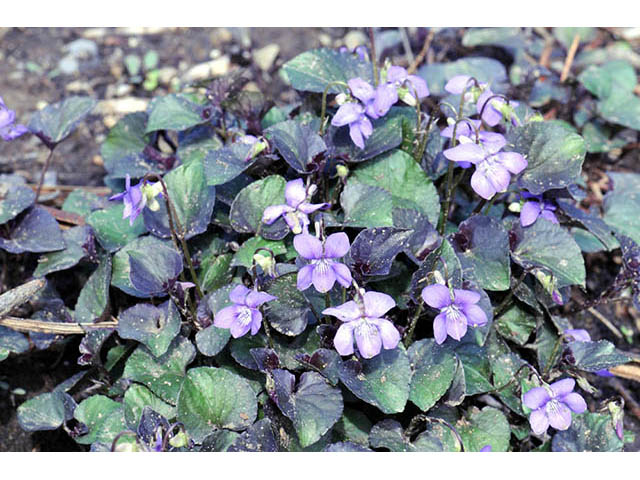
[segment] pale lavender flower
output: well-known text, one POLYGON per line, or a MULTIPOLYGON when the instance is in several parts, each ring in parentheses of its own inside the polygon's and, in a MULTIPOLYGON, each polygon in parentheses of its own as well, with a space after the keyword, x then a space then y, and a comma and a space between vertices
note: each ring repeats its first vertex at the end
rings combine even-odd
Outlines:
MULTIPOLYGON (((473 96, 466 96, 470 94, 469 89, 476 84, 475 83, 472 77, 467 75, 458 75, 451 78, 447 83, 444 88, 444 90, 452 94, 461 94, 466 90, 465 99, 467 101, 473 96)), ((486 87, 486 83, 480 83, 477 85, 481 88, 486 87)))
POLYGON ((214 319, 214 323, 215 327, 230 329, 230 333, 235 338, 239 338, 251 330, 251 335, 255 335, 260 329, 262 322, 262 315, 258 308, 265 303, 278 298, 266 293, 250 289, 242 285, 238 285, 230 292, 229 297, 234 304, 224 308, 215 314, 214 319))
POLYGON ((521 197, 528 200, 523 205, 520 212, 520 224, 524 227, 531 225, 540 217, 541 217, 555 224, 559 223, 555 214, 553 213, 556 209, 552 202, 543 199, 541 195, 534 195, 527 192, 521 192, 521 197))
POLYGON ((484 446, 480 449, 480 452, 492 452, 492 446, 489 444, 488 444, 484 446))
POLYGON ((348 81, 348 85, 354 97, 361 101, 364 107, 366 115, 372 119, 376 119, 384 116, 397 101, 398 99, 396 86, 387 83, 381 84, 376 88, 358 77, 348 81))
POLYGON ((587 342, 592 342, 590 335, 586 330, 582 329, 565 329, 563 333, 565 336, 574 341, 587 342))
MULTIPOLYGON (((496 126, 502 119, 503 115, 500 109, 501 106, 507 103, 505 99, 500 96, 496 96, 491 90, 490 88, 486 88, 477 100, 476 107, 478 114, 480 114, 483 121, 490 126, 496 126)), ((518 107, 518 102, 514 101, 510 101, 509 104, 513 107, 518 107)))
POLYGON ((341 105, 331 121, 331 124, 338 127, 348 125, 350 136, 354 144, 362 150, 365 146, 365 140, 373 133, 373 125, 369 119, 365 114, 365 107, 357 103, 349 102, 341 105))
POLYGON ((462 143, 455 147, 446 150, 442 153, 449 160, 457 162, 469 162, 475 165, 476 169, 471 179, 471 185, 475 192, 483 198, 489 200, 497 193, 507 191, 511 178, 511 174, 517 174, 524 170, 528 164, 527 160, 520 154, 515 152, 499 152, 506 144, 506 140, 502 135, 493 134, 490 141, 482 144, 468 143, 462 143))
POLYGON ((567 430, 571 424, 573 412, 578 414, 584 412, 587 408, 586 402, 580 394, 573 392, 575 385, 575 379, 568 378, 540 387, 534 387, 523 395, 523 404, 533 410, 529 418, 531 427, 536 436, 545 433, 550 425, 557 430, 567 430))
POLYGON ((388 69, 387 76, 387 81, 393 84, 397 87, 405 86, 406 85, 409 91, 409 103, 415 104, 416 100, 420 100, 430 95, 426 81, 422 78, 416 75, 409 75, 405 68, 397 66, 392 66, 388 69))
POLYGON ((463 338, 467 331, 468 326, 476 327, 485 325, 488 321, 486 314, 477 304, 481 298, 480 294, 471 290, 454 289, 453 294, 448 287, 440 284, 436 284, 425 287, 422 291, 421 295, 423 299, 430 307, 441 311, 435 318, 433 327, 436 343, 441 344, 446 340, 447 334, 458 341, 463 338))
POLYGON ((146 198, 142 191, 142 181, 135 186, 131 186, 131 178, 127 173, 126 178, 126 184, 124 192, 112 196, 108 199, 111 201, 123 200, 124 204, 123 219, 128 218, 130 219, 130 225, 132 225, 145 206, 146 202, 146 198))
POLYGON ((273 224, 281 215, 294 234, 298 234, 307 231, 310 221, 308 215, 320 209, 329 207, 330 203, 312 204, 308 202, 316 190, 315 185, 311 185, 307 191, 301 178, 287 182, 285 189, 285 196, 286 204, 269 206, 265 210, 263 214, 262 222, 268 225, 273 224))
POLYGON ((325 293, 332 289, 336 281, 346 288, 352 284, 352 276, 347 266, 335 260, 342 257, 350 250, 349 237, 342 231, 328 236, 324 242, 313 236, 305 233, 295 236, 293 242, 295 248, 299 255, 310 262, 299 270, 297 278, 297 288, 302 291, 308 288, 312 283, 318 292, 325 293))
POLYGON ((8 108, 0 96, 0 136, 6 141, 10 141, 19 137, 28 132, 27 126, 15 123, 16 117, 15 111, 8 108))
POLYGON ((381 349, 395 349, 399 342, 401 336, 392 322, 382 317, 396 305, 393 298, 383 293, 375 292, 364 292, 358 302, 351 300, 339 306, 325 309, 322 313, 336 317, 344 323, 339 327, 334 339, 334 345, 339 355, 350 355, 354 353, 354 338, 361 356, 365 358, 371 358, 380 353, 381 349))
MULTIPOLYGON (((456 140, 460 143, 475 143, 477 141, 489 150, 494 149, 500 150, 504 144, 504 137, 499 133, 483 131, 479 131, 482 122, 478 120, 465 119, 464 121, 458 122, 457 128, 454 121, 440 132, 441 136, 451 139, 455 127, 456 140), (491 146, 495 143, 495 147, 491 146)), ((458 165, 463 168, 469 168, 473 163, 459 160, 458 165)))

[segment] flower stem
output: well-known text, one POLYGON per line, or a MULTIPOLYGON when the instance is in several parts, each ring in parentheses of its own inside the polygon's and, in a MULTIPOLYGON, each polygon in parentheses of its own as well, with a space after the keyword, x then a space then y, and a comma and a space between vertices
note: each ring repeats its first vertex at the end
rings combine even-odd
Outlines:
POLYGON ((378 73, 377 58, 375 46, 375 41, 373 28, 369 26, 368 30, 371 49, 371 60, 372 64, 373 76, 374 87, 377 87, 379 82, 378 73))
POLYGON ((554 345, 553 349, 549 358, 549 361, 543 372, 543 377, 547 378, 547 376, 552 368, 556 361, 556 357, 559 349, 564 339, 564 335, 559 335, 554 345))
POLYGON ((409 326, 407 333, 404 340, 405 347, 408 347, 413 341, 413 337, 416 326, 419 318, 422 312, 423 312, 424 306, 422 302, 420 302, 419 306, 411 320, 409 326))
POLYGON ((36 195, 34 203, 37 203, 39 198, 44 180, 45 175, 50 165, 52 157, 54 152, 55 146, 53 146, 50 150, 49 154, 46 159, 45 164, 42 170, 36 191, 36 195))
POLYGON ((505 311, 507 306, 509 302, 512 298, 514 294, 514 292, 520 285, 524 280, 526 276, 529 271, 525 269, 512 288, 510 288, 509 292, 501 302, 494 310, 494 321, 505 311))
POLYGON ((321 120, 319 134, 322 135, 326 126, 325 124, 326 120, 325 118, 326 114, 327 96, 330 89, 334 86, 342 86, 348 89, 348 85, 344 82, 340 81, 333 81, 328 83, 323 92, 322 98, 322 102, 320 120, 321 120))

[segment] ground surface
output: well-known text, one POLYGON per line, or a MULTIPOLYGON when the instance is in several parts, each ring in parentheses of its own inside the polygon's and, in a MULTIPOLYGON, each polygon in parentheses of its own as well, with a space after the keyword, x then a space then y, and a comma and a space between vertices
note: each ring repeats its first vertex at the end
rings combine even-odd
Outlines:
MULTIPOLYGON (((275 101, 291 98, 292 92, 284 88, 276 73, 279 66, 299 53, 320 46, 358 45, 366 40, 363 31, 337 28, 327 29, 174 29, 14 29, 0 28, 0 95, 25 123, 30 114, 44 103, 52 103, 71 94, 87 94, 102 101, 97 110, 56 152, 50 171, 55 173, 57 184, 101 186, 104 173, 98 149, 109 129, 123 115, 130 111, 141 110, 151 96, 171 91, 180 80, 185 81, 192 67, 209 61, 218 75, 239 67, 248 69, 255 84, 268 97, 275 101), (141 57, 151 50, 159 52, 160 86, 152 93, 131 81, 123 62, 127 55, 135 54, 141 57), (76 63, 68 64, 69 50, 76 55, 76 63), (270 58, 275 46, 278 50, 276 59, 270 58)), ((23 389, 26 395, 12 394, 0 388, 0 451, 77 450, 82 449, 61 430, 34 434, 24 433, 17 423, 15 408, 25 400, 48 390, 77 371, 78 339, 71 338, 54 350, 16 356, 0 363, 0 380, 11 389, 23 389)), ((46 156, 35 137, 16 142, 0 144, 0 173, 18 172, 35 184, 46 156)), ((588 289, 596 292, 609 284, 619 269, 620 259, 617 255, 598 254, 587 257, 588 289)), ((590 183, 602 182, 604 170, 612 169, 639 171, 640 160, 637 148, 613 160, 605 156, 590 158, 584 166, 590 183)), ((606 338, 622 349, 640 354, 640 350, 617 337, 591 314, 582 314, 572 319, 574 324, 588 329, 594 339, 606 338)), ((622 394, 640 400, 640 384, 623 380, 597 379, 595 384, 602 392, 600 400, 622 394)), ((640 326, 640 314, 626 306, 615 305, 598 308, 607 317, 637 332, 640 326)), ((16 286, 34 267, 13 256, 15 264, 9 264, 3 255, 0 264, 14 274, 4 277, 9 285, 0 285, 0 291, 16 286)), ((628 408, 624 426, 636 433, 636 441, 627 450, 640 451, 640 423, 628 408)), ((468 53, 454 42, 439 49, 461 55, 468 53)), ((562 105, 552 106, 544 113, 563 116, 562 105)), ((392 52, 405 62, 403 52, 400 46, 392 52)), ((422 45, 421 38, 413 47, 416 53, 422 45)), ((596 196, 592 202, 602 201, 596 196)))

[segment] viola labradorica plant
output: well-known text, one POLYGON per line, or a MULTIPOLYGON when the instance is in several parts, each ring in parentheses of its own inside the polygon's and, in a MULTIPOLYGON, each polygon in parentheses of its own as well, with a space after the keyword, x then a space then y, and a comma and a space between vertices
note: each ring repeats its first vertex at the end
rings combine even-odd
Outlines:
POLYGON ((421 293, 422 299, 431 307, 441 311, 435 318, 433 326, 435 341, 440 344, 444 343, 448 335, 454 339, 459 341, 465 336, 468 326, 477 327, 486 325, 488 321, 486 314, 477 304, 481 297, 479 293, 472 291, 460 289, 451 289, 444 285, 434 284, 424 288, 421 293))
POLYGON ((310 221, 308 215, 318 210, 330 207, 330 203, 313 204, 309 202, 317 190, 315 185, 305 186, 303 179, 298 179, 287 182, 285 188, 284 195, 286 200, 286 204, 268 206, 264 211, 262 218, 262 222, 268 225, 272 224, 281 216, 294 234, 299 234, 303 232, 307 232, 310 221))
POLYGON ((214 323, 216 327, 229 329, 233 338, 238 338, 243 336, 250 331, 252 335, 256 335, 260 329, 263 317, 259 309, 260 306, 277 298, 264 292, 250 289, 242 285, 238 285, 230 292, 229 297, 233 305, 224 308, 215 314, 214 323))
MULTIPOLYGON (((608 182, 593 183, 594 174, 627 161, 640 124, 617 105, 638 103, 635 68, 618 63, 588 66, 589 57, 576 56, 573 72, 581 76, 561 82, 555 72, 528 61, 540 55, 513 43, 511 71, 498 59, 478 56, 474 46, 495 34, 492 29, 462 40, 464 48, 441 48, 454 37, 432 38, 437 62, 371 61, 399 49, 353 53, 324 48, 306 52, 286 62, 277 76, 297 92, 276 104, 248 84, 255 69, 241 70, 151 99, 147 110, 126 115, 111 129, 101 149, 110 195, 102 196, 81 188, 61 202, 38 193, 17 176, 0 175, 0 248, 10 259, 28 259, 21 268, 0 275, 32 302, 9 311, 0 295, 0 359, 57 344, 67 333, 81 335, 77 374, 47 393, 26 400, 18 409, 18 420, 27 431, 62 429, 93 451, 621 451, 631 440, 623 398, 610 396, 620 366, 628 362, 638 331, 626 316, 609 319, 616 336, 607 340, 608 330, 586 332, 589 314, 606 315, 605 302, 640 307, 640 227, 636 223, 640 174, 607 171, 608 182), (586 268, 619 257, 599 276, 586 268), (33 295, 28 276, 44 289, 33 295), (602 162, 606 155, 620 156, 620 163, 602 162), (78 223, 61 230, 58 218, 78 223), (36 325, 37 331, 25 335, 23 325, 36 325), (72 283, 63 271, 79 277, 72 283), (472 50, 470 58, 454 56, 472 50)), ((94 100, 74 96, 35 113, 28 128, 52 152, 91 110, 94 100)), ((3 134, 16 126, 15 115, 2 103, 0 122, 3 134)), ((527 29, 537 48, 549 40, 527 29)))
POLYGON ((297 278, 297 288, 305 291, 312 283, 318 292, 325 293, 332 289, 336 281, 346 289, 352 284, 352 275, 347 266, 335 260, 345 256, 350 249, 349 238, 344 232, 338 232, 330 235, 323 241, 309 234, 296 235, 293 240, 294 247, 300 256, 310 262, 299 270, 297 278))
POLYGON ((397 305, 392 297, 383 293, 370 291, 368 292, 358 289, 356 298, 336 307, 326 308, 322 313, 326 315, 334 316, 343 322, 338 329, 334 338, 334 346, 340 355, 350 355, 354 353, 354 339, 361 357, 368 359, 372 358, 379 354, 382 348, 389 350, 396 348, 400 340, 400 334, 392 322, 382 316, 397 305))
POLYGON ((526 407, 532 410, 529 419, 533 432, 537 435, 545 434, 549 426, 561 431, 566 430, 570 427, 572 419, 572 412, 579 414, 584 412, 587 408, 586 402, 580 394, 573 392, 575 385, 575 379, 566 378, 544 386, 532 388, 523 395, 523 402, 526 407))

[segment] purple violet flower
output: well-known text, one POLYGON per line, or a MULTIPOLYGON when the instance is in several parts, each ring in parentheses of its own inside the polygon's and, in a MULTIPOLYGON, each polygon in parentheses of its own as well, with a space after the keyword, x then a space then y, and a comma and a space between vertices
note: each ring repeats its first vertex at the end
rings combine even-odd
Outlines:
POLYGON ((387 81, 395 85, 396 87, 400 87, 406 85, 408 88, 409 103, 416 104, 416 96, 418 101, 430 95, 426 81, 422 78, 416 75, 409 75, 405 68, 397 66, 392 66, 388 69, 387 76, 387 81))
POLYGON ((580 394, 573 392, 575 385, 575 379, 567 378, 541 387, 534 387, 523 395, 523 404, 533 410, 529 418, 532 430, 537 436, 545 433, 550 425, 557 430, 567 430, 571 424, 572 418, 571 412, 578 413, 584 412, 587 408, 586 402, 580 394))
POLYGON ((347 266, 335 260, 344 256, 349 250, 350 246, 348 237, 344 232, 330 234, 323 243, 318 238, 305 233, 295 236, 293 242, 295 248, 300 256, 311 261, 299 270, 297 278, 297 288, 302 291, 307 289, 312 283, 318 292, 325 293, 332 289, 336 281, 346 288, 352 284, 352 276, 347 266))
POLYGON ((364 292, 359 302, 352 300, 339 306, 325 309, 322 313, 336 317, 344 323, 339 327, 334 339, 334 346, 340 355, 350 355, 354 353, 354 338, 361 356, 368 359, 373 357, 380 353, 381 349, 395 349, 400 340, 400 334, 391 321, 381 317, 396 305, 394 299, 387 294, 376 292, 364 292))
POLYGON ((243 285, 238 285, 230 292, 229 297, 234 304, 224 308, 215 314, 214 319, 214 325, 217 327, 230 329, 230 333, 235 338, 239 338, 251 330, 251 335, 255 335, 260 329, 262 322, 262 315, 258 308, 265 303, 278 298, 264 292, 249 289, 243 285))
MULTIPOLYGON (((458 75, 451 78, 447 83, 444 88, 448 93, 460 95, 464 92, 466 88, 465 96, 465 100, 468 101, 473 97, 467 95, 471 93, 469 88, 475 85, 472 77, 467 75, 458 75)), ((484 83, 478 83, 480 88, 483 88, 488 84, 484 83)))
POLYGON ((350 102, 341 105, 331 121, 331 124, 338 127, 348 125, 350 136, 355 145, 362 149, 365 147, 365 140, 373 133, 373 126, 371 122, 365 114, 365 107, 357 103, 350 102))
POLYGON ((142 192, 142 188, 143 182, 139 182, 136 186, 131 186, 131 178, 127 173, 125 183, 126 181, 125 191, 121 193, 114 195, 109 198, 110 201, 114 201, 123 200, 124 202, 123 219, 129 218, 131 226, 145 207, 146 201, 146 197, 142 192))
POLYGON ((480 449, 480 452, 492 452, 492 446, 489 444, 488 444, 484 446, 480 449))
POLYGON ((553 213, 556 209, 552 202, 543 199, 541 195, 534 195, 527 192, 521 192, 521 197, 528 200, 523 205, 520 212, 520 222, 522 227, 526 227, 535 223, 539 216, 553 223, 558 224, 559 222, 555 214, 553 213))
POLYGON ((398 99, 397 90, 395 86, 389 83, 381 84, 376 88, 358 77, 347 81, 348 85, 354 97, 361 101, 364 106, 366 115, 372 119, 376 119, 385 115, 390 109, 392 105, 396 103, 398 99))
POLYGON ((471 186, 478 195, 487 200, 491 199, 496 193, 507 191, 511 178, 511 174, 517 174, 524 170, 528 164, 527 160, 520 154, 515 152, 499 152, 506 144, 506 140, 501 134, 493 134, 490 138, 491 140, 481 144, 469 143, 462 143, 455 147, 443 151, 443 155, 449 160, 457 162, 469 162, 475 165, 476 169, 471 179, 471 186))
POLYGON ((439 283, 425 287, 422 291, 421 295, 423 299, 430 307, 440 310, 439 314, 435 317, 433 326, 436 343, 443 344, 448 335, 459 341, 466 335, 468 325, 475 327, 485 325, 488 321, 486 314, 477 304, 481 298, 480 294, 471 290, 453 289, 453 295, 449 288, 439 283))
POLYGON ((265 210, 263 214, 262 222, 268 225, 273 224, 278 218, 282 216, 289 227, 294 234, 299 234, 303 232, 307 232, 309 221, 308 215, 320 209, 329 207, 330 203, 312 204, 308 202, 316 190, 316 185, 311 185, 307 191, 301 178, 286 183, 285 190, 285 196, 286 204, 269 206, 265 210))
POLYGON ((26 126, 19 124, 15 124, 16 116, 15 111, 8 108, 0 96, 0 137, 6 141, 11 141, 21 136, 29 131, 26 126))

